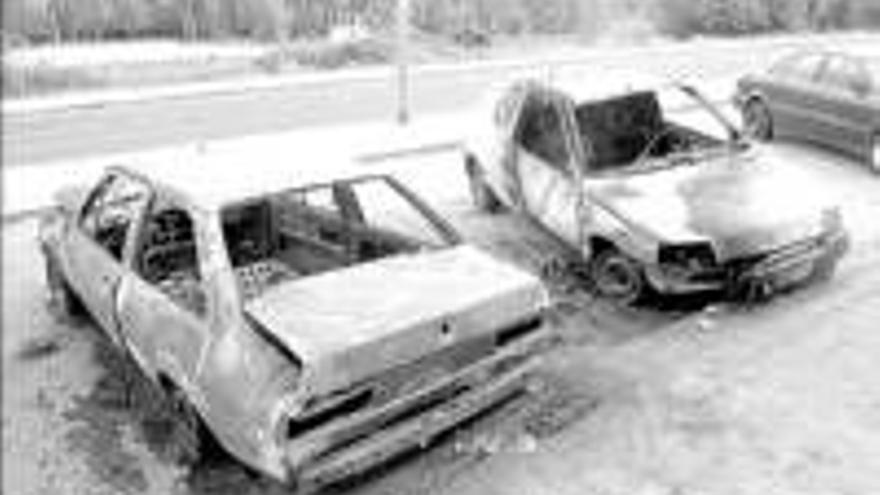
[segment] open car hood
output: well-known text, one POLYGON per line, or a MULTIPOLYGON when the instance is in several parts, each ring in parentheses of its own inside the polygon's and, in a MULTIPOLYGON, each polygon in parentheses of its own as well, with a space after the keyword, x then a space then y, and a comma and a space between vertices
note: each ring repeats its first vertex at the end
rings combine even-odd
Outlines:
POLYGON ((460 341, 493 332, 536 314, 546 303, 545 293, 537 278, 496 260, 473 247, 461 246, 446 250, 397 256, 283 283, 246 303, 245 310, 269 332, 303 361, 303 379, 313 391, 330 391, 354 383, 397 365, 413 361, 460 341))
POLYGON ((588 190, 598 204, 630 227, 664 242, 672 243, 681 242, 708 241, 714 246, 717 256, 722 260, 770 249, 817 234, 821 231, 822 212, 832 204, 815 182, 791 165, 758 150, 748 150, 715 157, 700 163, 642 172, 588 182, 588 190))

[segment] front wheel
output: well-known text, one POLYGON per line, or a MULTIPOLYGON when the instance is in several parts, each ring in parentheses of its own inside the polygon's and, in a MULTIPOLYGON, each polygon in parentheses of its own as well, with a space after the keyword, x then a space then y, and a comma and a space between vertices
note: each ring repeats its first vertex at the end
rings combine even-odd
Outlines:
POLYGON ((743 123, 745 134, 755 139, 762 141, 767 141, 773 138, 773 127, 771 114, 769 109, 765 103, 759 99, 752 99, 747 102, 743 110, 743 123))
POLYGON ((202 458, 207 436, 207 430, 195 408, 179 388, 173 388, 166 391, 165 400, 165 414, 163 419, 168 427, 168 435, 165 454, 171 461, 181 466, 190 467, 198 464, 202 458))
POLYGON ((648 284, 642 266, 637 261, 614 248, 607 248, 593 255, 589 265, 589 277, 593 288, 598 296, 618 303, 627 305, 632 304, 643 298, 648 293, 648 284))

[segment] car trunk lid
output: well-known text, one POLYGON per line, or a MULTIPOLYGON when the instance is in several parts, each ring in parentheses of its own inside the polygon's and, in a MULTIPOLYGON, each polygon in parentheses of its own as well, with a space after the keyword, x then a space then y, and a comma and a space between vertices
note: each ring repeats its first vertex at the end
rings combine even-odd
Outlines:
POLYGON ((448 250, 413 254, 384 259, 281 284, 246 303, 246 311, 304 362, 303 378, 314 393, 323 393, 342 388, 376 375, 389 368, 412 362, 470 339, 477 339, 536 314, 545 302, 544 292, 536 278, 498 261, 472 247, 463 246, 448 250))

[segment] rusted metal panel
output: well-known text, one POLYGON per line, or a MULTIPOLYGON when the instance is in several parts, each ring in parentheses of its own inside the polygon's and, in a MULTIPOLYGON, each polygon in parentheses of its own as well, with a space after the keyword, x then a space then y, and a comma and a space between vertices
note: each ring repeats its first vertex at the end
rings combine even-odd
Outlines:
MULTIPOLYGON (((583 96, 590 91, 575 90, 569 85, 531 83, 536 105, 519 107, 519 120, 541 122, 548 99, 565 111, 567 126, 521 124, 517 133, 495 132, 496 149, 516 148, 513 164, 490 154, 474 155, 487 162, 480 165, 500 176, 487 185, 516 184, 496 190, 498 199, 523 212, 589 259, 593 241, 612 246, 625 256, 637 260, 655 289, 674 292, 723 287, 731 277, 718 275, 724 270, 739 270, 739 260, 770 255, 794 243, 809 240, 819 247, 810 259, 839 258, 845 250, 834 247, 847 244, 827 239, 847 237, 837 207, 829 201, 818 184, 762 147, 739 140, 737 130, 695 88, 673 84, 679 95, 693 100, 689 111, 702 111, 706 118, 717 122, 727 140, 666 119, 652 89, 625 90, 627 83, 595 100, 583 96), (711 266, 686 268, 706 260, 680 260, 684 266, 670 266, 660 253, 678 250, 710 251, 711 266), (568 163, 563 163, 547 133, 563 133, 570 146, 568 163), (509 189, 516 191, 515 198, 510 198, 509 189)), ((481 116, 484 127, 496 125, 486 116, 481 116)), ((502 107, 505 96, 495 96, 502 107)))
MULTIPOLYGON (((190 185, 163 182, 178 175, 132 173, 130 177, 149 183, 157 192, 147 211, 129 220, 123 254, 111 255, 101 234, 82 229, 75 204, 53 211, 41 227, 40 239, 47 256, 62 260, 63 274, 88 306, 104 310, 98 324, 120 335, 116 342, 130 353, 150 378, 182 391, 223 446, 244 462, 284 481, 296 475, 289 453, 302 440, 332 447, 341 420, 349 428, 381 437, 387 425, 369 420, 395 403, 403 415, 422 406, 418 400, 444 380, 467 371, 468 400, 460 404, 446 396, 454 413, 418 418, 419 431, 427 437, 448 428, 501 398, 497 390, 513 388, 512 370, 495 368, 501 356, 531 350, 518 340, 521 334, 535 340, 544 334, 541 317, 548 300, 540 281, 471 247, 459 245, 456 232, 409 191, 390 179, 391 190, 406 198, 448 244, 432 246, 378 231, 368 235, 362 217, 356 229, 350 224, 333 235, 361 235, 357 238, 339 239, 340 255, 353 256, 346 247, 384 240, 402 251, 387 248, 380 257, 346 258, 322 267, 323 273, 279 277, 265 271, 290 260, 269 257, 233 267, 219 208, 206 208, 199 198, 187 195, 190 185), (369 388, 370 400, 359 404, 359 417, 337 409, 354 387, 369 388), (323 413, 322 431, 290 431, 294 423, 303 428, 323 413), (497 371, 503 387, 486 380, 497 371)), ((255 212, 274 216, 257 228, 236 233, 255 236, 240 245, 252 249, 267 238, 279 243, 274 249, 289 249, 294 237, 283 237, 278 220, 303 204, 264 201, 271 206, 255 212), (267 226, 280 230, 260 238, 267 226)), ((342 180, 379 180, 374 176, 356 176, 351 170, 340 172, 342 180)), ((259 198, 237 196, 260 181, 251 181, 248 187, 227 192, 236 200, 259 198)), ((286 189, 274 183, 266 198, 286 189)), ((371 464, 360 460, 343 470, 371 464)), ((125 169, 113 168, 111 174, 127 174, 125 169)), ((280 272, 296 273, 291 265, 280 272)))

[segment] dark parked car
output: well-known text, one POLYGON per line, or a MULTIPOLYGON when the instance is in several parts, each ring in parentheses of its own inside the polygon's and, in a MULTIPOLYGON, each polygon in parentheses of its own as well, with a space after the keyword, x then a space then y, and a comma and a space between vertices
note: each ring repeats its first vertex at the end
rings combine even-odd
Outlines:
POLYGON ((873 172, 880 174, 880 61, 839 52, 803 51, 784 57, 764 72, 747 75, 738 81, 735 102, 742 113, 745 130, 755 138, 766 140, 779 136, 795 137, 818 143, 852 154, 865 161, 873 172))

